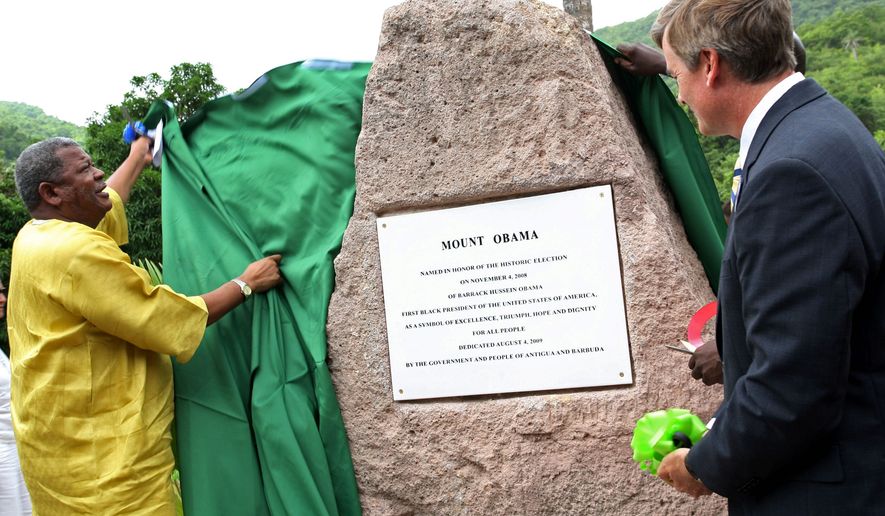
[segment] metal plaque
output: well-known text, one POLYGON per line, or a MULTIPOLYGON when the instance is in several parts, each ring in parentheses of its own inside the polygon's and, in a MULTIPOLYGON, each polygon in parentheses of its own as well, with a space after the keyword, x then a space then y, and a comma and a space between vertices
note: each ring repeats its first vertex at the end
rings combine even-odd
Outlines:
POLYGON ((601 186, 457 208, 383 217, 377 220, 394 400, 401 400, 631 384, 632 379, 625 309, 611 186, 601 186))

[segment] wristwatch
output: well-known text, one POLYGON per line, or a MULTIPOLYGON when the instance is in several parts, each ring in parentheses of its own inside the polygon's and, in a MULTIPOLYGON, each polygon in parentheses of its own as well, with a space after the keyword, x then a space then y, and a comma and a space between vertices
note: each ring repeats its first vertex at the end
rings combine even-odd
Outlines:
POLYGON ((233 282, 239 286, 241 292, 245 298, 249 298, 252 294, 252 290, 250 286, 246 282, 236 278, 231 280, 233 282))

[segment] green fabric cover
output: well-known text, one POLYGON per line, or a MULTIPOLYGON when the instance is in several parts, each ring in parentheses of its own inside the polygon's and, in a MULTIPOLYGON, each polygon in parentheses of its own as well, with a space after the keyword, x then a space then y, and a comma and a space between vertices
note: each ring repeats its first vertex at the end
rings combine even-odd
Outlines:
POLYGON ((625 70, 614 62, 614 57, 623 57, 618 51, 592 34, 614 81, 624 94, 638 123, 659 159, 660 170, 673 195, 677 209, 681 215, 688 240, 698 255, 714 293, 718 290, 719 277, 725 238, 727 230, 720 200, 705 157, 698 141, 695 129, 660 76, 636 76, 625 70))
POLYGON ((363 91, 370 64, 328 63, 317 68, 297 63, 270 70, 246 91, 209 102, 180 128, 171 105, 155 101, 145 123, 152 128, 161 117, 165 121, 162 172, 162 218, 165 281, 178 291, 194 295, 206 292, 239 275, 252 260, 280 252, 285 284, 267 294, 257 294, 209 328, 194 358, 188 364, 175 364, 176 437, 185 515, 290 515, 361 514, 361 509, 347 439, 326 359, 326 314, 334 282, 333 259, 338 253, 354 200, 354 152, 361 121, 363 91))

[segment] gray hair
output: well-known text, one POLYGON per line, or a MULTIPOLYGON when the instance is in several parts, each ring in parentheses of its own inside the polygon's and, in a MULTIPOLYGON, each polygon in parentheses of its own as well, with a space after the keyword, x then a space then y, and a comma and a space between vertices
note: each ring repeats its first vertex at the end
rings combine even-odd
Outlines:
POLYGON ((57 154, 60 149, 73 146, 80 147, 78 143, 70 138, 60 137, 53 137, 31 145, 24 150, 16 161, 15 172, 15 182, 18 193, 28 210, 32 211, 39 207, 41 199, 38 189, 41 182, 58 182, 62 173, 64 164, 57 154))

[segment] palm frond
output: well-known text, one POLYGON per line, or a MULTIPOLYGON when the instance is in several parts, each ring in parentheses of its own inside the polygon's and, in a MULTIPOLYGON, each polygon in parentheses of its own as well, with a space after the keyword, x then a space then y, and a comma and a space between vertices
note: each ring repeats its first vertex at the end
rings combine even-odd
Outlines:
POLYGON ((150 277, 153 285, 159 285, 163 283, 163 279, 162 264, 156 263, 149 259, 138 259, 135 264, 140 267, 146 270, 150 277))

